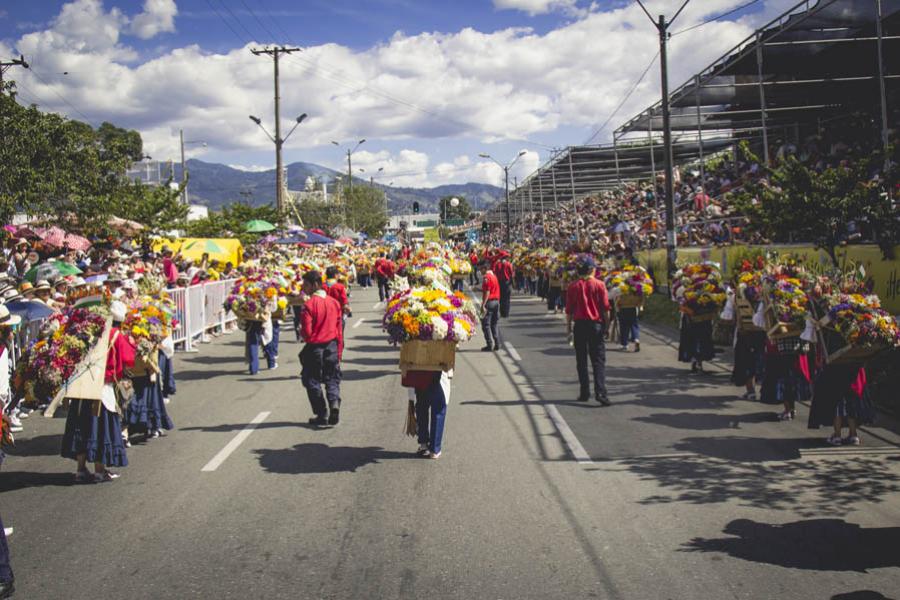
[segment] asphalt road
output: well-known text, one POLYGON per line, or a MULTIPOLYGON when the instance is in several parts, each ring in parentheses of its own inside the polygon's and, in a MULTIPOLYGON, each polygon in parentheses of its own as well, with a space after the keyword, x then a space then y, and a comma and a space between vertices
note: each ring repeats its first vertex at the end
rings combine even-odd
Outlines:
POLYGON ((482 354, 478 337, 460 352, 448 416, 443 457, 435 462, 414 457, 415 441, 402 435, 407 400, 396 370, 398 353, 385 344, 372 291, 356 291, 344 371, 342 424, 331 431, 308 429, 309 407, 297 376, 299 347, 285 328, 279 370, 247 376, 239 333, 225 336, 175 360, 179 392, 169 408, 178 429, 165 438, 134 446, 120 481, 75 487, 72 462, 57 457, 64 420, 32 417, 0 474, 0 513, 15 532, 9 539, 20 599, 155 598, 292 599, 423 598, 498 599, 636 598, 708 599, 737 598, 900 598, 900 440, 887 429, 868 429, 860 449, 824 448, 824 432, 807 431, 804 422, 776 423, 772 406, 739 401, 722 368, 704 376, 689 376, 665 334, 645 331, 641 354, 608 351, 611 407, 576 403, 574 360, 558 318, 546 315, 537 300, 514 298, 512 318, 503 322, 504 352, 482 354), (238 435, 244 441, 213 470, 204 470, 238 435))

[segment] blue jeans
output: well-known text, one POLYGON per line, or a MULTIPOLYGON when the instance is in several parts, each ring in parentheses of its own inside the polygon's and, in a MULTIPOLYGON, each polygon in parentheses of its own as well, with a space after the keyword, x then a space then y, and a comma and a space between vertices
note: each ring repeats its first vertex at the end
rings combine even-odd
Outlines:
POLYGON ((485 314, 482 318, 482 328, 487 346, 499 346, 499 308, 500 304, 498 300, 489 300, 485 306, 485 314))
POLYGON ((262 345, 261 335, 262 333, 262 323, 257 321, 248 321, 245 338, 246 356, 249 363, 249 371, 251 375, 257 374, 259 370, 259 352, 262 345))
POLYGON ((435 454, 440 453, 442 445, 442 440, 447 407, 447 402, 441 382, 442 373, 436 372, 431 384, 425 389, 416 389, 416 403, 415 407, 418 437, 419 444, 428 444, 428 450, 435 454))
POLYGON ((627 346, 630 341, 639 342, 639 323, 638 319, 637 308, 620 308, 618 312, 618 317, 620 333, 620 342, 622 346, 627 346))
POLYGON ((264 349, 267 361, 268 368, 273 368, 277 361, 280 335, 280 321, 273 319, 272 321, 272 339, 269 344, 265 345, 264 349))
POLYGON ((11 582, 14 578, 10 563, 9 551, 2 521, 0 517, 0 582, 6 583, 11 582))

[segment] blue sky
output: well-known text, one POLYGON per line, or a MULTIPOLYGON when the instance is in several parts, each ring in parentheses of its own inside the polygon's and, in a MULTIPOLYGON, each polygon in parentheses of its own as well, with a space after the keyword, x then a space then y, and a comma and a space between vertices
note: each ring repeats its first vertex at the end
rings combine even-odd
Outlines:
MULTIPOLYGON (((526 149, 514 175, 524 177, 556 147, 584 142, 617 106, 656 53, 655 31, 633 2, 568 0, 72 0, 68 2, 0 0, 0 57, 23 51, 34 67, 30 73, 8 73, 19 81, 22 100, 96 124, 104 120, 140 130, 153 158, 177 158, 177 130, 185 128, 188 138, 207 142, 189 149, 196 157, 252 169, 270 167, 274 162, 271 144, 246 115, 257 114, 271 131, 273 116, 271 60, 250 54, 251 46, 279 43, 301 46, 305 51, 282 62, 282 118, 285 123, 300 112, 310 114, 286 145, 287 161, 304 160, 338 168, 344 164, 340 150, 329 142, 366 138, 354 161, 369 174, 381 167, 385 183, 422 186, 471 180, 499 183, 499 167, 477 156, 485 151, 503 162, 526 149)), ((672 86, 677 85, 753 31, 754 27, 790 4, 783 0, 761 0, 749 8, 678 38, 672 45, 672 86)), ((658 70, 654 68, 597 139, 607 141, 613 128, 658 98, 658 70)), ((684 27, 745 4, 746 0, 694 0, 680 19, 684 27)), ((648 0, 652 11, 674 11, 680 0, 648 0)))

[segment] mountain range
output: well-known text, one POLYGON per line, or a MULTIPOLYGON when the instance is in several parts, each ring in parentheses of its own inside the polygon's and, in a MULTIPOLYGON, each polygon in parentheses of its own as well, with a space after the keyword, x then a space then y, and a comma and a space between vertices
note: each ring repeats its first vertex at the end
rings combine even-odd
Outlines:
MULTIPOLYGON (((189 178, 188 191, 191 204, 203 204, 211 209, 219 209, 223 206, 240 201, 254 205, 274 204, 275 169, 264 171, 247 171, 216 163, 210 163, 191 158, 187 163, 189 178)), ((393 214, 411 214, 414 201, 419 203, 421 213, 436 213, 440 198, 452 195, 466 198, 474 211, 482 211, 503 197, 503 190, 495 186, 477 183, 445 185, 431 188, 392 187, 376 183, 375 186, 387 194, 389 211, 393 214)), ((296 162, 287 166, 288 189, 302 190, 307 177, 322 178, 330 182, 344 174, 322 166, 303 162, 296 162)), ((177 163, 174 167, 176 180, 181 179, 181 168, 177 163)), ((354 184, 368 185, 370 181, 354 178, 354 184)), ((329 194, 333 189, 333 184, 329 184, 329 194)))

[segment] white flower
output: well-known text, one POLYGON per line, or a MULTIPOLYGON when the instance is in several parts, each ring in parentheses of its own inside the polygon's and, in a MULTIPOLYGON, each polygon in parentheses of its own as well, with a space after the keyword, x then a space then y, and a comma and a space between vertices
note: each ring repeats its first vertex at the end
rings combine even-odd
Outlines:
POLYGON ((448 323, 439 317, 432 317, 431 321, 433 328, 433 340, 444 340, 447 338, 449 331, 448 323))
POLYGON ((469 340, 469 335, 459 322, 455 321, 453 325, 454 337, 461 342, 469 340))

